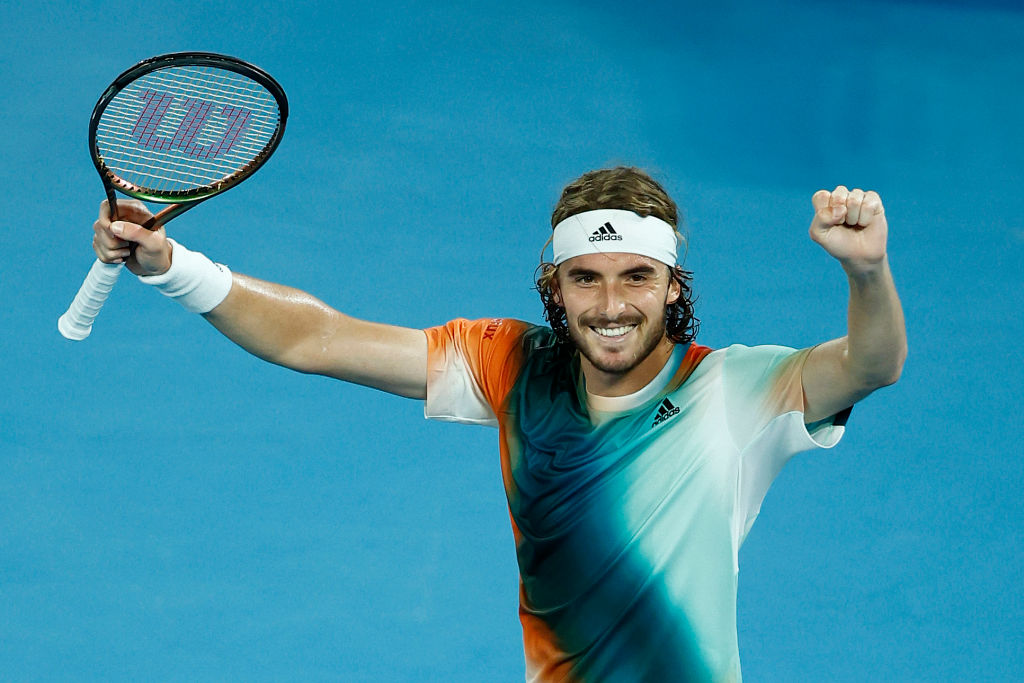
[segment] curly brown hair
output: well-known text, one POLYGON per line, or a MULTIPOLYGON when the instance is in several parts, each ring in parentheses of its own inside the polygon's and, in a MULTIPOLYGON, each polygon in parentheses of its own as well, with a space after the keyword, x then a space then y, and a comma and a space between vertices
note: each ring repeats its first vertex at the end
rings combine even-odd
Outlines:
MULTIPOLYGON (((618 167, 590 171, 565 187, 554 209, 551 220, 552 229, 564 219, 582 212, 600 209, 622 209, 632 211, 642 216, 653 215, 672 226, 680 242, 686 243, 678 231, 679 217, 678 207, 661 185, 645 172, 635 167, 618 167)), ((675 343, 689 343, 695 339, 700 323, 694 314, 694 297, 691 285, 693 273, 675 265, 670 268, 670 276, 680 287, 680 297, 666 308, 666 335, 675 343)), ((570 343, 565 310, 555 299, 552 283, 557 273, 557 266, 543 260, 543 249, 542 258, 536 274, 536 287, 544 307, 545 318, 560 341, 570 343)), ((550 237, 544 248, 551 242, 550 237)))

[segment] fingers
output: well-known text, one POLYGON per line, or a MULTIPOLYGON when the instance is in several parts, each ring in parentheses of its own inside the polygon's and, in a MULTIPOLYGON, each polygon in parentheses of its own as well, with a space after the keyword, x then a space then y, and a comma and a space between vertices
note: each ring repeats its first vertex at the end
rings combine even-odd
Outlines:
POLYGON ((821 212, 828 207, 831 197, 831 193, 828 191, 823 189, 817 191, 812 197, 812 204, 816 213, 821 212))
MULTIPOLYGON (((125 220, 139 224, 142 224, 153 215, 142 201, 134 199, 119 199, 117 202, 117 214, 116 219, 125 220)), ((109 223, 112 219, 108 200, 103 200, 100 205, 99 216, 99 221, 109 223)))
POLYGON ((166 241, 165 231, 161 228, 153 232, 138 224, 122 220, 110 222, 109 230, 113 239, 126 245, 133 243, 138 245, 138 249, 147 252, 155 252, 160 250, 166 241))
POLYGON ((865 226, 877 217, 884 214, 884 207, 880 197, 875 191, 869 191, 865 193, 860 216, 859 225, 865 226))
POLYGON ((143 202, 135 199, 119 199, 117 203, 116 220, 111 214, 109 203, 105 199, 100 205, 98 218, 94 224, 93 248, 99 260, 108 263, 126 263, 133 254, 133 243, 148 253, 159 253, 164 247, 166 240, 162 230, 159 237, 154 238, 153 232, 140 227, 151 218, 152 214, 143 202))
POLYGON ((149 230, 141 226, 153 216, 143 202, 136 200, 117 200, 116 220, 112 215, 107 201, 101 202, 98 219, 94 223, 93 249, 99 260, 105 263, 126 263, 131 271, 137 274, 151 274, 165 271, 170 263, 171 248, 163 229, 149 230))
POLYGON ((849 193, 846 204, 847 209, 845 223, 852 226, 857 225, 860 217, 861 207, 864 195, 863 191, 856 188, 849 193))
POLYGON ((111 222, 97 220, 94 226, 93 246, 99 260, 105 263, 125 263, 131 272, 140 275, 155 275, 165 272, 171 265, 172 245, 167 239, 165 231, 162 226, 156 230, 149 230, 138 224, 120 220, 111 222))
POLYGON ((849 190, 844 186, 840 185, 832 191, 829 204, 831 211, 831 219, 834 224, 839 224, 844 222, 847 214, 847 201, 849 197, 849 190))
POLYGON ((847 212, 846 202, 850 193, 845 186, 838 186, 831 192, 824 190, 817 191, 812 197, 812 204, 815 210, 815 214, 811 226, 812 234, 816 231, 826 231, 833 226, 844 223, 847 212))
POLYGON ((823 225, 838 225, 843 224, 853 227, 863 227, 868 225, 875 217, 884 213, 880 197, 875 191, 864 191, 858 188, 851 190, 841 185, 830 192, 826 190, 819 190, 812 197, 812 204, 815 210, 815 219, 823 225))
POLYGON ((123 263, 131 254, 129 242, 122 239, 111 232, 109 220, 105 221, 101 219, 95 222, 93 226, 94 232, 93 247, 98 259, 105 263, 123 263))

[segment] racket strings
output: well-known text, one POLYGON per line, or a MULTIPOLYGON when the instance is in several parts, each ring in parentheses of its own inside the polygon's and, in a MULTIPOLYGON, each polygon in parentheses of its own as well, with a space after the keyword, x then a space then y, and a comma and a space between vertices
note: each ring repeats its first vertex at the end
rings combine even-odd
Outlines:
POLYGON ((215 188, 236 177, 244 177, 246 171, 267 154, 280 128, 280 113, 277 101, 271 93, 256 81, 230 70, 208 66, 171 66, 148 73, 128 85, 110 100, 96 127, 96 151, 115 182, 145 194, 173 196, 215 188))

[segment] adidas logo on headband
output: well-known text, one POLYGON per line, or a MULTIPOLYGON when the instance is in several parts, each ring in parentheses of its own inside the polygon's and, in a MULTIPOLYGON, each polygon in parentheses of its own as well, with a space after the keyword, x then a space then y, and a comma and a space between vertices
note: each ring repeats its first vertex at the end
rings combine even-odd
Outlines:
POLYGON ((590 242, 603 241, 610 241, 615 240, 620 241, 624 238, 617 233, 609 222, 605 222, 604 225, 597 230, 593 232, 589 239, 590 242))
POLYGON ((653 215, 641 216, 632 211, 619 209, 596 209, 575 214, 564 219, 554 226, 552 238, 553 262, 556 266, 571 258, 585 254, 630 253, 648 257, 672 266, 676 263, 678 245, 676 232, 671 225, 653 215))

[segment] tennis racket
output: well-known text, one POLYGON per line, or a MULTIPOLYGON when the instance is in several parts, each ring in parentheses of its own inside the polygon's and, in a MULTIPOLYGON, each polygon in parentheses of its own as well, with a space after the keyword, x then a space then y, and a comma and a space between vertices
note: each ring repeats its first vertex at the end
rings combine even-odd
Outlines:
MULTIPOLYGON (((201 202, 234 187, 258 170, 278 146, 286 124, 288 105, 283 89, 271 76, 259 68, 235 58, 211 53, 192 52, 167 54, 142 61, 119 76, 104 92, 92 112, 88 141, 93 162, 103 182, 112 220, 117 220, 116 191, 141 200, 170 205, 148 220, 142 227, 154 230, 201 202)), ((93 323, 124 266, 95 261, 67 312, 58 319, 58 330, 67 339, 82 340, 90 334, 93 323)))

